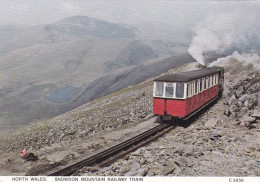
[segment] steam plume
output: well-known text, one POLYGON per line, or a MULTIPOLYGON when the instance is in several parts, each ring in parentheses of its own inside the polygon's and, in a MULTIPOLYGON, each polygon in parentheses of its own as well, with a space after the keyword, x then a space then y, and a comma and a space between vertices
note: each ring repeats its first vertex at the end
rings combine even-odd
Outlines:
POLYGON ((235 50, 239 50, 245 52, 254 52, 257 47, 259 48, 260 37, 259 30, 259 24, 258 19, 255 14, 242 14, 242 16, 240 12, 234 12, 230 13, 226 13, 218 15, 212 15, 201 22, 196 26, 195 31, 195 35, 192 40, 188 49, 189 54, 196 60, 201 64, 205 65, 205 54, 209 53, 222 54, 230 54, 235 50))
POLYGON ((239 54, 236 50, 232 55, 226 56, 228 57, 219 58, 215 61, 209 64, 208 67, 218 66, 222 66, 222 64, 228 64, 231 60, 235 59, 243 63, 243 65, 253 64, 254 67, 258 69, 260 69, 260 57, 259 55, 255 53, 251 54, 252 53, 247 53, 239 54))

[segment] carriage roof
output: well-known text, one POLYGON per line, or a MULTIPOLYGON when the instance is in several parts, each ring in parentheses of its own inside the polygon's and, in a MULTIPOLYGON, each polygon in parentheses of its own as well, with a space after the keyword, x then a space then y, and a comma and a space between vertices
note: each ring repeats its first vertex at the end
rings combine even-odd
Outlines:
POLYGON ((204 69, 195 70, 186 72, 182 72, 177 74, 171 74, 165 75, 155 79, 154 81, 174 82, 187 82, 192 80, 199 79, 199 78, 207 76, 218 73, 219 70, 218 69, 210 68, 202 68, 204 69))

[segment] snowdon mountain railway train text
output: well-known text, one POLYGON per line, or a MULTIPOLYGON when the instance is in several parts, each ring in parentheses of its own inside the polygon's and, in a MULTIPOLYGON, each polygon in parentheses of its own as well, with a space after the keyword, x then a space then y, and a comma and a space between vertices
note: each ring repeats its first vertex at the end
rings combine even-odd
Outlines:
POLYGON ((155 115, 160 116, 164 120, 169 120, 173 118, 187 119, 187 118, 195 113, 212 101, 216 99, 221 95, 223 90, 224 74, 224 69, 219 67, 212 68, 205 68, 197 70, 175 74, 170 74, 162 76, 154 80, 153 105, 153 111, 155 115))

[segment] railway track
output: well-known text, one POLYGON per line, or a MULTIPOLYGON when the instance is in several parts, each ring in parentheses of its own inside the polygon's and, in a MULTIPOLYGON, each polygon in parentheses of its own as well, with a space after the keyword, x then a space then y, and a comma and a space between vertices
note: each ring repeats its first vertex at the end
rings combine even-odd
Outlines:
POLYGON ((161 136, 169 131, 175 127, 174 125, 167 124, 163 123, 163 124, 158 125, 155 127, 136 136, 121 143, 105 150, 92 156, 81 161, 71 165, 67 167, 52 173, 46 175, 51 176, 69 176, 74 174, 77 170, 81 169, 86 166, 96 166, 101 167, 106 166, 112 163, 118 159, 121 158, 127 154, 147 144, 161 136))

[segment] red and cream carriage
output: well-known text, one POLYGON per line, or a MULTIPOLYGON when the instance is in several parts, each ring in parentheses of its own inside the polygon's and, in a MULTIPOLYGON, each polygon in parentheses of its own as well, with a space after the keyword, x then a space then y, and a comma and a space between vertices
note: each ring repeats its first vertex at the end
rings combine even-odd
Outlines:
POLYGON ((162 76, 154 80, 153 105, 153 111, 155 115, 162 116, 162 119, 170 119, 173 117, 185 119, 192 115, 197 111, 206 106, 207 104, 216 99, 222 94, 223 86, 224 71, 223 68, 206 68, 197 70, 175 74, 170 74, 162 76))

